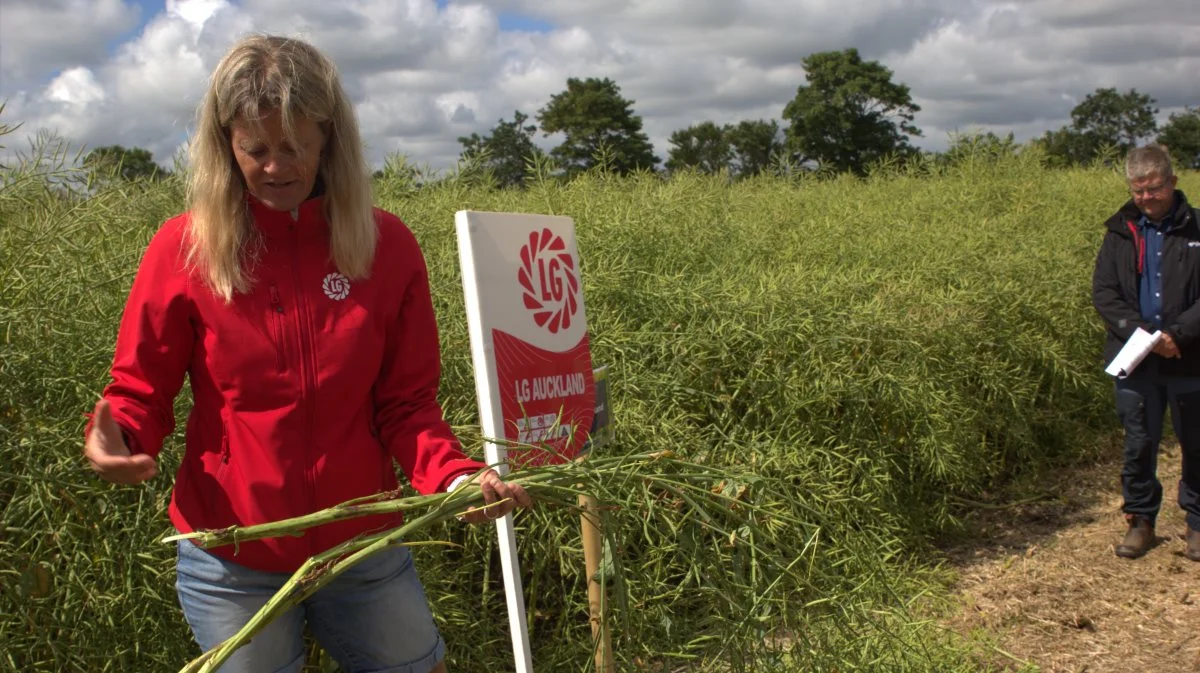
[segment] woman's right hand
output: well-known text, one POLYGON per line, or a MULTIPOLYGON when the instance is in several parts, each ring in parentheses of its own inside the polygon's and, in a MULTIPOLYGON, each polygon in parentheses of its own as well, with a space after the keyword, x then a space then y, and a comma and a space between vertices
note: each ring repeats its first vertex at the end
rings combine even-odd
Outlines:
POLYGON ((126 485, 140 484, 158 474, 155 458, 145 454, 132 454, 125 443, 120 426, 114 421, 108 401, 101 399, 96 405, 94 413, 94 424, 85 442, 84 453, 92 469, 102 478, 109 482, 126 485))

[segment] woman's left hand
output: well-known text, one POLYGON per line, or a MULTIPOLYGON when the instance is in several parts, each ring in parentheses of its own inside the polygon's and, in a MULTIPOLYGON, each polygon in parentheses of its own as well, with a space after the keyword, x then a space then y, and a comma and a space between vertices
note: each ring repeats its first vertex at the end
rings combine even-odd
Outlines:
POLYGON ((478 485, 483 493, 485 506, 476 508, 463 514, 461 520, 475 524, 498 520, 518 507, 527 508, 532 506, 533 502, 526 490, 520 484, 504 482, 495 470, 489 469, 468 483, 478 485))

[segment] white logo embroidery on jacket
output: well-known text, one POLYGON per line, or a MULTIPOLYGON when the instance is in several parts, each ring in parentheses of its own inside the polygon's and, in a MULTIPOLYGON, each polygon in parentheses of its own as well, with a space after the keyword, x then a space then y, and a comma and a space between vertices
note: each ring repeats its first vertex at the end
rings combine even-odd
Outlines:
POLYGON ((350 283, 348 278, 340 273, 335 272, 327 275, 324 279, 322 288, 324 292, 329 298, 339 301, 345 299, 348 295, 350 291, 350 283))

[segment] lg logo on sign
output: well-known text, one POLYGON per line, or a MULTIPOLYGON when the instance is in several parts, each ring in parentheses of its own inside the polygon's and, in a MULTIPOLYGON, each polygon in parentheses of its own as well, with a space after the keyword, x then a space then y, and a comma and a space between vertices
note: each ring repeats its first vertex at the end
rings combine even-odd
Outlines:
POLYGON ((546 228, 539 233, 531 231, 528 242, 520 251, 522 265, 518 272, 518 280, 523 290, 524 306, 532 311, 535 323, 555 334, 570 327, 573 318, 579 309, 579 284, 573 261, 561 237, 546 228))

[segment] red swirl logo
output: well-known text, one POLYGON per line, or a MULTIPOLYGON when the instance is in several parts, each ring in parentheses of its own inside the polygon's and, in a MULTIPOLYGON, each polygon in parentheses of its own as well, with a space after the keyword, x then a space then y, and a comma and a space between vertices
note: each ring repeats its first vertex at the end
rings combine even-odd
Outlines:
POLYGON ((524 306, 533 313, 533 319, 538 326, 547 328, 552 334, 568 329, 579 308, 579 283, 572 257, 567 251, 563 239, 545 227, 541 232, 531 232, 527 244, 522 247, 520 254, 522 265, 518 271, 518 280, 523 290, 524 306))

